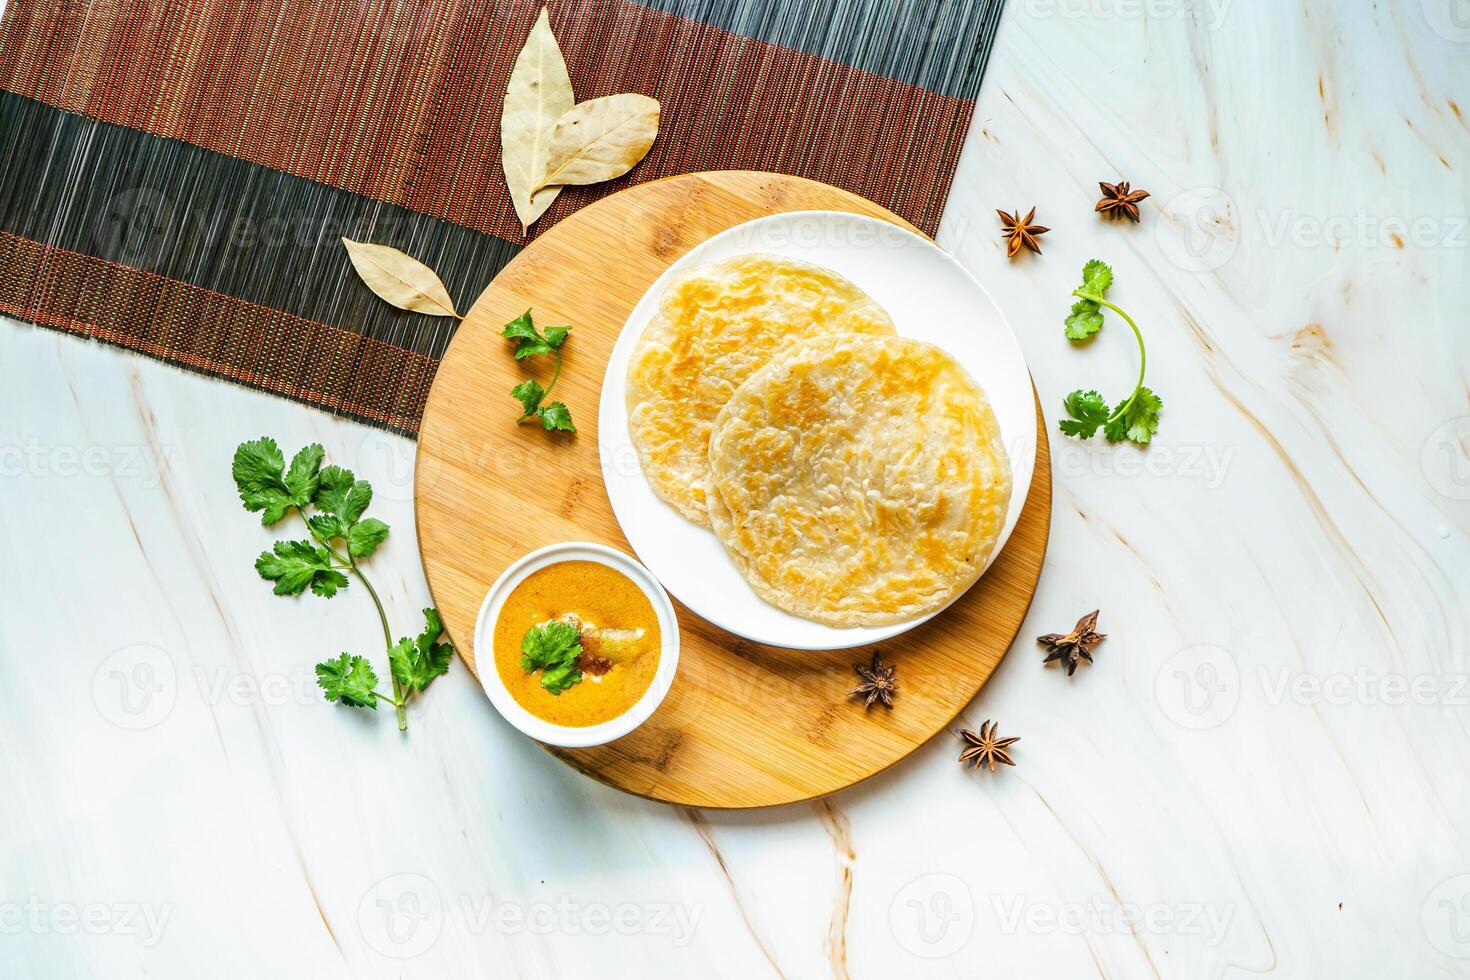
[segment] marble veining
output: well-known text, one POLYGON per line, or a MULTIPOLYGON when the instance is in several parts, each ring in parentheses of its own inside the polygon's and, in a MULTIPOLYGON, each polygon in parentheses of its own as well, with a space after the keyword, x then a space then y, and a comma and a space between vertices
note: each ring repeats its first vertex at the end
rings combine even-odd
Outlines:
POLYGON ((1282 4, 1260 0, 1011 0, 939 238, 992 292, 1019 336, 1052 426, 1063 394, 1077 386, 1126 391, 1138 352, 1116 321, 1084 350, 1065 342, 1060 323, 1084 260, 1104 257, 1149 343, 1149 383, 1166 401, 1161 434, 1148 452, 1053 437, 1054 516, 1045 572, 1020 639, 955 727, 999 721, 1019 765, 992 775, 960 769, 957 740, 943 734, 901 764, 829 800, 760 812, 684 811, 620 794, 578 774, 501 723, 466 670, 456 668, 413 707, 406 740, 390 720, 323 704, 310 667, 342 649, 381 656, 377 622, 356 590, 329 601, 275 599, 251 567, 272 536, 240 509, 227 471, 235 444, 267 432, 291 449, 313 440, 375 485, 374 512, 394 528, 372 566, 391 619, 405 630, 428 600, 413 533, 412 442, 104 347, 20 324, 0 323, 0 772, 0 962, 7 977, 376 977, 513 976, 1374 978, 1470 976, 1470 787, 1464 768, 1470 725, 1470 352, 1462 287, 1469 274, 1470 24, 1457 0, 1282 4), (1031 642, 1098 606, 1107 640, 1071 680, 1031 642), (1140 226, 1104 223, 1092 214, 1097 181, 1122 178, 1151 191, 1140 226), (994 210, 1038 206, 1043 254, 1007 262, 994 210))

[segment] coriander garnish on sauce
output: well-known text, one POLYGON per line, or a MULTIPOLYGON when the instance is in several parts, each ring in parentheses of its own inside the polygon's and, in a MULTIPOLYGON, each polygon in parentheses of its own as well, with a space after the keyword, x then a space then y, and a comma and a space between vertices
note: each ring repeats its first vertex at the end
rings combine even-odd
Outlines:
POLYGON ((552 695, 558 695, 583 680, 583 674, 577 663, 582 651, 579 628, 559 619, 529 628, 522 639, 520 665, 527 673, 541 670, 540 685, 552 695))

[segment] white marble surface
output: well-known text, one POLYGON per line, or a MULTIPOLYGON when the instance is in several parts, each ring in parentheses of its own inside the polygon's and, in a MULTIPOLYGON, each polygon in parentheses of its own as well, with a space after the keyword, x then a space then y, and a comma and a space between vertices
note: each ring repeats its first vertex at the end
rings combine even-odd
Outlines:
POLYGON ((1470 12, 1462 0, 1327 1, 1015 0, 1004 24, 941 238, 993 291, 1016 325, 1049 413, 1078 384, 1126 391, 1136 352, 1117 323, 1087 352, 1068 349, 1059 322, 1082 261, 1097 254, 1115 264, 1115 298, 1137 316, 1150 341, 1151 382, 1167 402, 1161 437, 1149 452, 1055 440, 1054 532, 1040 590, 1019 642, 961 720, 1019 734, 1018 767, 992 776, 962 771, 946 735, 881 777, 820 804, 753 813, 684 812, 619 794, 574 773, 503 724, 464 669, 455 669, 412 709, 410 732, 320 702, 309 669, 324 653, 378 650, 378 628, 359 593, 327 603, 274 599, 250 566, 270 537, 239 509, 227 469, 236 442, 266 432, 293 448, 313 439, 372 481, 393 535, 372 564, 395 623, 410 624, 428 595, 414 548, 409 442, 104 347, 17 324, 0 324, 0 772, 0 971, 7 977, 855 976, 860 977, 1454 977, 1470 975, 1470 844, 1465 831, 1470 706, 1470 367, 1464 287, 1470 268, 1467 192, 1470 94, 1470 12), (1029 641, 1097 605, 1110 640, 1070 682, 1029 641), (1152 190, 1141 227, 1108 226, 1090 216, 1096 180, 1120 175, 1152 190), (1005 262, 992 209, 1038 204, 1046 255, 1005 262))

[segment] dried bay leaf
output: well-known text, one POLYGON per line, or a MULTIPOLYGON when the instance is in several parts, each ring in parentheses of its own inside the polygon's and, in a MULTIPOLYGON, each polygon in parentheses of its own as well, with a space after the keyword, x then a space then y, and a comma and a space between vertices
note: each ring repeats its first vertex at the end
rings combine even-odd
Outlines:
POLYGON ((547 10, 543 8, 515 62, 506 92, 501 119, 502 161, 513 204, 525 232, 552 204, 560 192, 560 187, 538 188, 541 176, 545 173, 552 135, 558 119, 574 107, 575 101, 571 82, 562 53, 550 26, 547 10))
POLYGON ((616 178, 626 173, 647 154, 657 136, 660 108, 658 100, 639 94, 619 94, 591 100, 574 106, 557 121, 551 140, 545 174, 539 186, 592 184, 616 178))
POLYGON ((398 308, 435 316, 460 317, 446 288, 436 273, 426 265, 397 249, 379 244, 355 242, 344 237, 341 240, 357 273, 371 290, 383 300, 398 308))

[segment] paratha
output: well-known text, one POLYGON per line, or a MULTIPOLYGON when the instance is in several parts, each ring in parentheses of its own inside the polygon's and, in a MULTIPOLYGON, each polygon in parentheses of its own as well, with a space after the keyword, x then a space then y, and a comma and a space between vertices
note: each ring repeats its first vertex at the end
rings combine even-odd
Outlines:
POLYGON ((753 589, 767 602, 794 614, 836 627, 870 626, 907 621, 944 607, 979 578, 1003 527, 1011 491, 1011 475, 998 424, 984 392, 949 354, 932 345, 906 338, 841 335, 817 339, 793 348, 746 379, 716 418, 710 449, 711 487, 709 506, 713 528, 753 589))
POLYGON ((646 328, 631 355, 627 379, 629 430, 646 478, 656 493, 696 524, 709 526, 705 500, 709 469, 707 453, 713 419, 742 382, 788 344, 834 333, 892 335, 895 329, 886 311, 857 287, 833 271, 807 263, 766 254, 749 254, 695 268, 669 285, 661 298, 659 313, 646 328))

